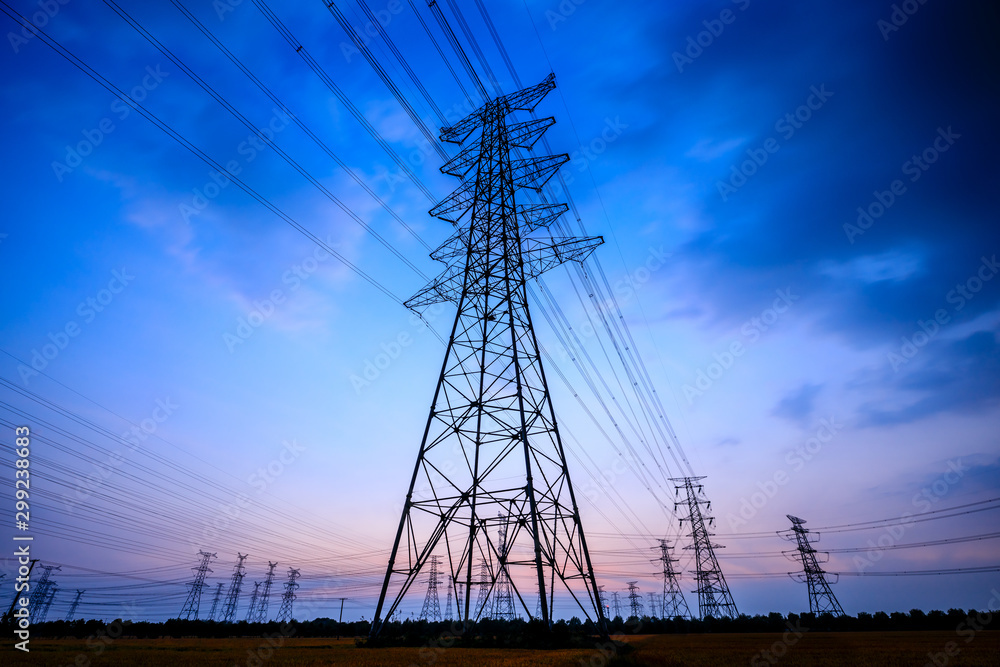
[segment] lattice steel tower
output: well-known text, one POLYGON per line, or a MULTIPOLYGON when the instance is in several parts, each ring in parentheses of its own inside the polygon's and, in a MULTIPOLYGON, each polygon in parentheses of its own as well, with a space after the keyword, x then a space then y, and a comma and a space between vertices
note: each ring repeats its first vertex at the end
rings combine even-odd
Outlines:
POLYGON ((195 572, 195 579, 190 585, 190 590, 179 618, 190 619, 193 615, 194 621, 198 619, 199 610, 202 592, 207 574, 213 571, 208 567, 211 559, 216 558, 218 554, 199 551, 202 560, 198 567, 192 568, 195 572))
POLYGON ((282 600, 276 620, 282 622, 293 620, 293 604, 296 596, 295 591, 300 586, 295 580, 301 575, 298 569, 289 568, 288 579, 285 584, 285 590, 282 596, 282 600))
POLYGON ((659 559, 662 565, 663 585, 662 602, 661 606, 662 618, 669 619, 677 617, 690 618, 691 612, 678 582, 677 573, 673 565, 678 560, 671 557, 669 544, 667 540, 661 538, 659 547, 652 547, 661 551, 659 559))
POLYGON ((77 589, 75 594, 75 598, 71 604, 66 616, 64 620, 67 622, 71 622, 76 611, 79 606, 82 594, 86 592, 85 590, 81 590, 77 589))
POLYGON ((459 601, 461 621, 468 623, 490 609, 489 603, 476 610, 471 601, 474 561, 488 562, 492 588, 500 571, 495 512, 509 512, 510 530, 510 571, 513 593, 529 616, 524 591, 541 590, 540 617, 551 624, 555 586, 560 586, 560 597, 605 628, 590 556, 587 547, 528 307, 526 281, 567 260, 583 261, 603 239, 595 238, 535 239, 527 235, 551 223, 568 208, 563 204, 521 205, 514 200, 519 187, 538 190, 569 157, 565 155, 513 160, 510 154, 515 147, 529 149, 554 120, 550 118, 509 124, 506 117, 515 111, 530 111, 556 86, 553 74, 538 85, 491 100, 464 119, 441 132, 441 140, 466 145, 441 171, 467 180, 429 212, 458 226, 456 232, 430 255, 448 267, 405 305, 415 310, 448 300, 458 307, 387 568, 372 627, 372 636, 379 634, 383 619, 394 613, 434 551, 441 553, 449 575, 465 580, 464 599, 459 601))
POLYGON ((267 622, 267 613, 269 598, 274 576, 274 570, 278 563, 269 561, 269 568, 264 583, 264 587, 259 599, 252 618, 247 618, 250 622, 263 623, 267 622))
MULTIPOLYGON (((686 505, 688 512, 686 519, 689 523, 691 531, 692 545, 685 548, 694 550, 695 557, 697 589, 700 617, 705 618, 709 616, 716 618, 727 616, 733 618, 738 617, 738 612, 714 552, 720 545, 713 544, 707 526, 714 524, 714 519, 702 513, 701 505, 706 505, 706 509, 710 509, 710 502, 703 498, 703 486, 695 483, 705 477, 671 478, 671 481, 680 482, 676 487, 678 494, 682 488, 685 493, 685 499, 675 503, 675 511, 679 505, 686 505)), ((681 518, 681 526, 685 519, 681 518)))
POLYGON ((237 609, 242 582, 245 575, 245 569, 243 564, 248 555, 238 554, 238 561, 234 569, 226 599, 224 606, 221 622, 228 623, 234 622, 237 609))
POLYGON ((643 605, 637 584, 637 581, 627 582, 629 591, 630 617, 641 618, 643 613, 643 605))
POLYGON ((790 515, 785 515, 792 523, 791 533, 779 531, 780 536, 790 541, 795 540, 798 546, 795 550, 784 553, 800 560, 803 567, 803 573, 789 573, 792 578, 798 581, 807 583, 808 589, 810 612, 816 614, 829 613, 839 617, 846 614, 831 589, 826 577, 826 573, 820 566, 817 554, 822 553, 817 551, 813 548, 809 537, 810 533, 817 534, 802 527, 806 520, 790 515))
POLYGON ((428 585, 422 609, 419 618, 431 621, 438 621, 442 620, 442 615, 439 602, 438 591, 438 567, 440 558, 438 556, 432 556, 430 560, 430 572, 428 580, 428 585))
POLYGON ((213 600, 209 615, 208 620, 213 621, 215 620, 215 615, 218 608, 222 593, 223 586, 223 582, 218 582, 216 591, 213 600))
POLYGON ((259 595, 260 582, 254 582, 254 589, 252 593, 248 611, 246 618, 247 623, 252 622, 255 615, 256 607, 258 603, 259 595))
MULTIPOLYGON (((490 615, 493 619, 510 621, 518 618, 513 593, 513 589, 507 564, 510 547, 507 537, 508 531, 508 525, 501 525, 498 535, 498 571, 494 587, 493 602, 493 609, 490 615)), ((503 518, 503 514, 498 514, 498 518, 503 518)))
POLYGON ((41 567, 44 571, 28 598, 28 608, 30 617, 33 622, 41 622, 47 612, 47 602, 50 602, 50 592, 55 583, 50 580, 52 571, 61 571, 61 566, 50 566, 46 565, 41 567))
POLYGON ((59 589, 52 581, 47 589, 43 600, 40 606, 40 610, 34 620, 35 623, 40 623, 45 622, 50 608, 56 594, 59 589))

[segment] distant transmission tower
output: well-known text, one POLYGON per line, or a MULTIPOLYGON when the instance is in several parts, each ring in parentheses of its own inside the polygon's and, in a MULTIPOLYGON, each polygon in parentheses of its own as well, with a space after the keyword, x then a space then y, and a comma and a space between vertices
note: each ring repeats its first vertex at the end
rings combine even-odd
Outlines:
POLYGON ((56 593, 60 589, 53 583, 51 583, 47 590, 39 612, 37 616, 34 620, 35 623, 40 623, 45 622, 50 608, 56 593))
POLYGON ((628 582, 630 610, 630 617, 641 618, 643 614, 643 605, 637 584, 637 581, 628 582))
MULTIPOLYGON (((422 619, 436 622, 442 620, 442 616, 439 603, 438 590, 438 574, 439 556, 432 556, 430 560, 430 571, 427 589, 422 609, 419 617, 422 619)), ((450 590, 449 592, 449 605, 450 603, 450 590)))
POLYGON ((816 614, 829 613, 839 617, 846 614, 834 594, 826 577, 826 572, 819 566, 818 552, 812 546, 809 537, 810 533, 817 534, 802 527, 806 520, 790 515, 785 515, 792 523, 791 533, 779 531, 779 535, 788 541, 795 540, 797 544, 797 549, 784 553, 800 560, 803 567, 803 573, 790 573, 794 580, 807 582, 810 612, 816 614))
POLYGON ((684 597, 678 581, 677 572, 672 565, 678 561, 671 557, 669 544, 667 540, 661 538, 659 547, 653 549, 659 549, 661 553, 659 559, 662 565, 663 583, 662 603, 661 608, 662 618, 671 619, 676 617, 691 618, 690 609, 684 597))
POLYGON ((621 605, 618 591, 614 591, 611 593, 612 597, 613 618, 620 617, 622 616, 621 605))
POLYGON ((213 571, 208 567, 211 559, 216 558, 218 554, 199 551, 202 561, 196 568, 192 568, 195 572, 195 579, 190 585, 190 589, 186 600, 179 618, 198 620, 200 603, 206 575, 213 571))
POLYGON ((65 618, 65 622, 71 622, 76 611, 79 606, 82 595, 86 591, 77 589, 76 591, 74 600, 72 602, 65 618))
POLYGON ((465 599, 460 603, 463 624, 490 610, 488 603, 473 609, 471 595, 474 561, 489 561, 489 575, 496 578, 503 568, 493 566, 499 550, 489 525, 496 511, 509 512, 507 538, 514 553, 522 547, 531 557, 509 563, 513 591, 524 606, 518 587, 531 591, 528 574, 541 591, 540 617, 548 625, 553 620, 547 590, 550 579, 569 603, 597 622, 602 635, 606 630, 593 570, 528 307, 526 282, 566 261, 584 261, 603 238, 529 238, 568 209, 565 204, 522 205, 516 202, 518 187, 539 190, 568 157, 564 155, 512 160, 510 152, 517 147, 528 149, 555 120, 551 118, 509 124, 507 118, 514 111, 531 111, 556 85, 552 74, 539 84, 490 101, 454 125, 441 131, 441 140, 466 145, 441 171, 467 180, 429 212, 456 225, 455 233, 430 255, 448 267, 405 305, 416 311, 440 302, 454 302, 458 308, 386 571, 371 630, 373 636, 380 632, 383 617, 391 617, 434 551, 450 545, 445 561, 449 572, 465 578, 465 599), (429 493, 415 493, 418 482, 429 493), (466 463, 451 470, 455 458, 466 463))
POLYGON ((610 612, 608 604, 606 591, 605 593, 604 589, 604 585, 599 585, 599 601, 604 612, 607 617, 610 612))
MULTIPOLYGON (((513 588, 508 568, 508 557, 510 545, 507 539, 508 529, 508 524, 501 524, 498 534, 499 549, 498 554, 498 572, 494 589, 492 619, 512 621, 518 618, 514 601, 513 588)), ((502 514, 498 513, 498 518, 503 518, 502 514)))
POLYGON ((242 582, 245 575, 245 569, 243 564, 248 555, 238 554, 238 561, 234 569, 224 607, 221 621, 224 623, 230 623, 234 622, 237 609, 242 582))
POLYGON ((293 604, 296 596, 295 591, 300 586, 295 580, 301 575, 298 569, 289 568, 288 579, 285 584, 285 590, 283 594, 280 608, 276 620, 279 622, 286 622, 294 619, 293 612, 293 604))
POLYGON ((216 613, 221 597, 223 587, 223 583, 219 582, 215 593, 208 619, 213 621, 216 620, 216 613))
POLYGON ((482 560, 480 564, 478 580, 478 595, 476 605, 475 618, 489 618, 489 611, 486 607, 489 597, 489 590, 492 583, 492 578, 489 569, 489 565, 486 560, 482 560))
POLYGON ((278 563, 269 561, 268 571, 264 583, 264 587, 259 599, 252 619, 248 618, 251 622, 262 623, 267 623, 267 613, 269 598, 274 576, 274 571, 278 563))
POLYGON ((680 505, 686 505, 688 512, 686 519, 690 525, 692 544, 689 548, 694 550, 695 556, 697 589, 700 617, 705 618, 710 616, 715 618, 726 617, 737 618, 738 612, 714 552, 720 545, 713 544, 706 524, 711 525, 715 519, 703 515, 700 505, 706 505, 706 509, 710 509, 710 502, 703 498, 703 486, 695 483, 704 477, 671 478, 671 481, 680 482, 676 487, 678 493, 683 489, 685 493, 685 499, 675 503, 675 510, 680 505))
POLYGON ((52 571, 61 571, 61 566, 52 566, 46 565, 41 567, 44 571, 28 598, 28 608, 30 617, 33 622, 41 622, 47 611, 47 603, 51 602, 50 592, 55 583, 50 580, 52 571))
POLYGON ((253 590, 246 619, 248 623, 253 621, 255 614, 258 601, 260 582, 254 582, 254 590, 253 590))
POLYGON ((454 585, 454 581, 452 577, 448 577, 447 595, 445 608, 443 614, 443 620, 453 620, 452 601, 452 593, 454 585))

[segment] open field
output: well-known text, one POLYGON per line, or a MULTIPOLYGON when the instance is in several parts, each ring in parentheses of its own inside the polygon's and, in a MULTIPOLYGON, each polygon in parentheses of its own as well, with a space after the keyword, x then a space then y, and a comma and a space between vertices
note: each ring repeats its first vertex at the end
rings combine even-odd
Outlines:
MULTIPOLYGON (((547 667, 609 664, 597 650, 560 650, 550 651, 483 649, 356 649, 352 639, 285 639, 283 645, 268 652, 266 641, 258 639, 171 639, 139 640, 123 638, 111 643, 98 653, 99 644, 82 640, 32 640, 30 655, 16 650, 6 641, 0 651, 0 664, 40 667, 70 666, 157 667, 185 667, 192 666, 305 667, 327 665, 356 665, 362 667, 431 667, 475 666, 510 667, 533 664, 547 667)), ((968 644, 953 632, 840 633, 806 633, 793 645, 785 647, 781 634, 644 635, 627 638, 636 651, 610 664, 667 667, 724 667, 740 665, 768 665, 824 667, 853 665, 858 667, 921 666, 929 663, 929 654, 938 654, 939 666, 1000 667, 1000 632, 979 632, 968 644), (774 647, 783 656, 769 660, 760 652, 774 647), (950 657, 944 652, 949 642, 955 642, 958 654, 950 657)))

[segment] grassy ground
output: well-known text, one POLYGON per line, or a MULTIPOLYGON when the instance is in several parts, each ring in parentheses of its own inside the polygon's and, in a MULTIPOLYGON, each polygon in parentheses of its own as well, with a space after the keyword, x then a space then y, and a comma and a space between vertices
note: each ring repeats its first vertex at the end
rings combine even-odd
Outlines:
POLYGON ((968 643, 953 632, 831 633, 806 633, 798 638, 789 636, 787 645, 780 634, 650 635, 627 638, 635 649, 630 655, 608 662, 598 649, 545 651, 485 649, 356 649, 352 639, 286 639, 281 646, 271 649, 263 639, 172 639, 140 640, 121 638, 107 645, 83 640, 32 640, 30 654, 15 650, 9 639, 0 646, 0 664, 40 667, 136 667, 242 666, 255 667, 308 667, 326 665, 355 665, 361 667, 444 667, 463 666, 512 667, 526 665, 546 667, 590 665, 647 665, 653 667, 719 667, 778 664, 784 666, 920 667, 931 664, 929 654, 937 655, 937 667, 1000 667, 1000 632, 981 632, 968 643), (948 642, 954 642, 957 655, 947 656, 948 642))

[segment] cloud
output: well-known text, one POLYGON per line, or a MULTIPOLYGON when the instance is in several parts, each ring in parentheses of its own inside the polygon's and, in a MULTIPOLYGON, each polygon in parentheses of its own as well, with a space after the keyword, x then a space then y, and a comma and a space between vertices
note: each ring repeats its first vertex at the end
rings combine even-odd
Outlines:
POLYGON ((773 415, 803 424, 808 421, 815 409, 815 400, 822 389, 823 384, 811 384, 807 383, 782 398, 772 412, 773 415))

